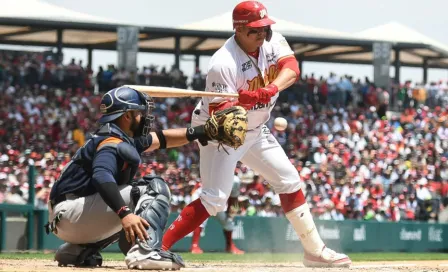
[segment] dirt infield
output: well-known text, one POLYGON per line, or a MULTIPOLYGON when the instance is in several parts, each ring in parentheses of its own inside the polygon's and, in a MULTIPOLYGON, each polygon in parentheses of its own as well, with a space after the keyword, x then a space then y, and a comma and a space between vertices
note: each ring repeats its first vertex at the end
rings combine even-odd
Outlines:
MULTIPOLYGON (((370 272, 379 271, 424 271, 428 272, 437 271, 448 271, 448 260, 446 261, 407 261, 385 262, 364 262, 354 263, 351 268, 337 269, 316 269, 304 268, 301 263, 282 263, 284 264, 249 263, 215 262, 200 263, 196 262, 188 263, 186 268, 180 271, 197 272, 285 272, 296 271, 305 272, 336 271, 340 272, 345 271, 366 271, 370 272)), ((47 272, 58 271, 93 271, 97 272, 106 271, 110 271, 129 270, 125 267, 124 262, 110 261, 105 262, 103 267, 94 269, 83 269, 71 267, 58 267, 55 262, 48 260, 41 260, 35 259, 29 260, 10 260, 0 259, 0 271, 43 271, 47 272)))

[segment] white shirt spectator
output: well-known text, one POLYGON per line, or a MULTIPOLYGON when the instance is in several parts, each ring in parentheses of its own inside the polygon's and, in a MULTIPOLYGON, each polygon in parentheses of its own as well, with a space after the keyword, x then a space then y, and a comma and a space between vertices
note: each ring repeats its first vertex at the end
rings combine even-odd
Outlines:
POLYGON ((344 215, 336 209, 333 209, 331 212, 331 219, 337 221, 343 221, 344 219, 344 215))
POLYGON ((423 200, 430 200, 432 197, 430 192, 429 191, 427 187, 418 187, 416 190, 416 195, 418 199, 423 200))
POLYGON ((320 164, 328 162, 327 161, 327 157, 325 153, 321 152, 315 152, 313 156, 313 159, 316 164, 320 164))

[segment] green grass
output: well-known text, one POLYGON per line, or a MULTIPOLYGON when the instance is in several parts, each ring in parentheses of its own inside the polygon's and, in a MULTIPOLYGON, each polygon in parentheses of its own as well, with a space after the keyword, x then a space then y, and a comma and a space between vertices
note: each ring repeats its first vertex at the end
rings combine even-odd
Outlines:
MULTIPOLYGON (((243 255, 234 255, 222 253, 207 253, 199 255, 196 255, 188 253, 181 253, 181 255, 186 262, 245 262, 270 263, 293 262, 299 262, 303 259, 301 254, 284 254, 278 253, 274 254, 264 253, 250 253, 243 255)), ((397 261, 420 260, 448 260, 448 254, 444 253, 348 253, 349 257, 355 262, 366 261, 397 261)), ((0 259, 53 259, 54 253, 4 253, 0 255, 0 259)), ((120 253, 104 253, 103 256, 106 260, 118 261, 123 260, 124 256, 120 253)))

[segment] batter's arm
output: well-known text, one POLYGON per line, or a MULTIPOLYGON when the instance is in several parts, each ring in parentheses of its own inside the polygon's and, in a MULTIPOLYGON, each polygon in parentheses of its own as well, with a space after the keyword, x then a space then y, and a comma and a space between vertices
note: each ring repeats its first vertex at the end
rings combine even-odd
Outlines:
POLYGON ((277 67, 279 72, 276 78, 268 85, 264 87, 257 89, 255 92, 251 91, 243 90, 239 92, 239 98, 238 100, 242 103, 247 103, 250 101, 255 100, 262 103, 266 103, 270 102, 271 98, 277 94, 277 93, 286 89, 290 86, 294 84, 298 79, 300 74, 298 67, 298 63, 293 55, 287 55, 277 60, 277 67))
POLYGON ((279 73, 277 77, 272 83, 278 87, 278 92, 282 91, 286 89, 292 85, 299 79, 300 73, 298 66, 298 62, 297 61, 293 55, 289 55, 289 56, 282 57, 277 63, 278 69, 279 69, 279 73))
POLYGON ((291 48, 285 38, 279 33, 274 32, 272 39, 272 43, 273 51, 277 59, 277 64, 278 74, 275 80, 271 83, 278 88, 278 91, 282 91, 286 89, 291 86, 294 82, 298 80, 300 76, 299 66, 297 61, 291 48))

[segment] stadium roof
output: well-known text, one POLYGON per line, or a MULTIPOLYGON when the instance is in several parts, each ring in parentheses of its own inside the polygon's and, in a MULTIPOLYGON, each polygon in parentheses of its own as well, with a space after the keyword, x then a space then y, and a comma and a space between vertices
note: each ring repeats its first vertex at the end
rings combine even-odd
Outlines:
POLYGON ((87 14, 74 11, 38 0, 15 0, 13 1, 2 1, 2 9, 0 9, 0 17, 5 18, 15 18, 32 19, 53 21, 80 22, 103 23, 124 23, 115 20, 94 16, 87 14))
MULTIPOLYGON (((296 54, 306 59, 307 53, 310 53, 310 56, 316 56, 316 52, 320 52, 326 57, 332 53, 345 52, 362 52, 364 46, 367 50, 371 50, 372 41, 364 38, 358 38, 351 34, 328 29, 319 28, 295 23, 269 16, 277 23, 272 26, 273 30, 280 32, 285 36, 296 54)), ((227 33, 224 39, 214 40, 213 43, 208 42, 208 49, 217 50, 228 37, 232 35, 233 31, 232 24, 232 12, 226 12, 226 13, 196 22, 180 26, 179 29, 187 30, 208 31, 218 31, 227 33)), ((202 49, 200 45, 198 49, 202 49)))
MULTIPOLYGON (((404 66, 421 67, 426 63, 429 68, 448 68, 448 47, 405 27, 393 23, 353 34, 303 25, 277 19, 277 24, 272 27, 285 36, 299 59, 307 61, 372 64, 372 42, 377 41, 387 41, 393 43, 393 49, 400 49, 400 65, 404 66)), ((14 0, 2 1, 0 12, 0 44, 9 44, 47 46, 58 46, 58 40, 63 42, 59 46, 70 48, 84 48, 108 50, 116 50, 117 27, 127 23, 73 11, 62 7, 36 0, 14 0)), ((138 26, 140 31, 139 52, 145 52, 176 54, 212 55, 232 34, 231 19, 231 13, 227 12, 221 15, 175 28, 167 28, 138 26)), ((391 53, 391 61, 394 61, 395 54, 391 53)))
POLYGON ((429 65, 436 64, 448 66, 448 46, 424 35, 412 29, 397 22, 392 22, 371 28, 370 28, 355 34, 357 37, 375 40, 383 40, 398 44, 423 44, 425 48, 413 48, 405 47, 400 54, 400 58, 408 58, 410 62, 417 63, 422 63, 425 58, 429 61, 429 65))
MULTIPOLYGON (((299 35, 304 36, 325 37, 332 38, 342 38, 351 39, 355 38, 352 35, 342 32, 299 24, 276 18, 277 17, 270 16, 276 23, 272 25, 273 29, 282 33, 286 35, 286 34, 299 36, 299 35)), ((179 29, 189 29, 211 31, 225 31, 229 32, 233 31, 232 24, 232 12, 227 12, 220 15, 196 22, 188 24, 182 25, 179 29)))
MULTIPOLYGON (((273 29, 285 35, 298 57, 302 60, 328 62, 334 62, 368 64, 372 64, 373 60, 372 45, 374 41, 392 42, 392 48, 400 50, 400 66, 424 67, 426 61, 427 67, 442 68, 448 68, 448 46, 427 37, 405 26, 395 23, 391 23, 368 29, 358 33, 348 33, 298 24, 279 19, 271 16, 277 23, 273 25, 273 29)), ((178 28, 182 29, 208 31, 223 31, 231 33, 232 29, 231 20, 231 11, 223 14, 193 23, 187 24, 178 28)), ((214 46, 216 50, 223 42, 215 39, 214 44, 208 43, 209 47, 214 46)), ((395 62, 395 53, 391 51, 391 63, 395 62)))

